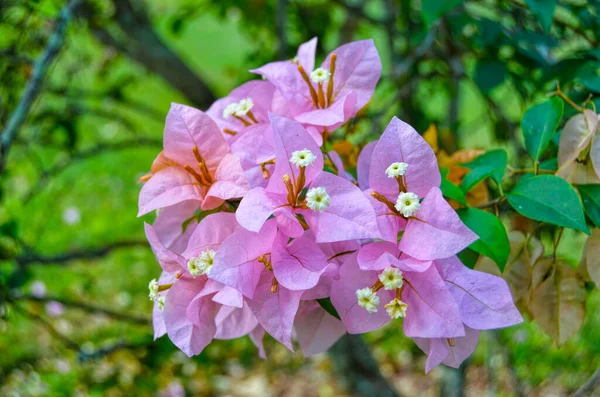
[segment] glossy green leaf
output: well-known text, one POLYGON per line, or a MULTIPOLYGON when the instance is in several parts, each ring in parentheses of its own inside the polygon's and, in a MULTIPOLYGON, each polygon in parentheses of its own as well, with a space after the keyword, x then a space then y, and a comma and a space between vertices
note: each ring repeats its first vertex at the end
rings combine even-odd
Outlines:
POLYGON ((526 147, 528 151, 537 163, 550 142, 555 131, 562 117, 564 109, 564 104, 562 100, 556 96, 547 101, 529 108, 525 113, 521 122, 521 125, 526 147))
POLYGON ((474 269, 475 265, 476 265, 480 255, 479 253, 469 248, 467 248, 457 254, 458 257, 462 263, 466 266, 471 269, 474 269))
POLYGON ((578 188, 582 198, 584 210, 587 215, 598 228, 600 228, 600 185, 579 185, 578 188))
POLYGON ((490 258, 497 264, 501 271, 503 271, 508 259, 510 252, 510 243, 504 226, 496 216, 488 212, 474 208, 465 208, 457 211, 459 216, 464 223, 468 227, 479 236, 479 239, 470 245, 469 248, 477 252, 490 258))
POLYGON ((493 89, 499 85, 505 80, 506 72, 507 72, 506 63, 495 60, 481 60, 477 62, 473 79, 483 94, 486 95, 493 89))
POLYGON ((458 186, 451 182, 447 179, 448 171, 447 168, 441 170, 442 179, 440 188, 444 197, 455 200, 461 204, 467 205, 466 198, 464 193, 458 186))
POLYGON ((544 31, 548 32, 552 24, 554 12, 556 7, 557 0, 525 0, 525 2, 530 9, 540 22, 544 30, 544 31))
POLYGON ((434 0, 421 0, 421 13, 424 21, 427 26, 430 26, 441 17, 448 13, 450 11, 463 3, 463 0, 448 0, 444 1, 434 0))
POLYGON ((489 177, 493 179, 498 186, 501 186, 502 179, 506 171, 508 161, 506 151, 502 149, 498 149, 483 154, 469 163, 463 164, 466 167, 470 168, 472 170, 462 179, 461 188, 465 193, 469 191, 480 182, 489 177))
POLYGON ((331 302, 330 298, 326 297, 328 298, 317 299, 318 304, 326 311, 335 318, 340 319, 340 317, 335 308, 331 302))
POLYGON ((541 175, 522 179, 506 196, 511 206, 522 215, 535 220, 582 231, 589 234, 590 232, 586 224, 581 203, 575 189, 565 180, 553 175, 541 175))

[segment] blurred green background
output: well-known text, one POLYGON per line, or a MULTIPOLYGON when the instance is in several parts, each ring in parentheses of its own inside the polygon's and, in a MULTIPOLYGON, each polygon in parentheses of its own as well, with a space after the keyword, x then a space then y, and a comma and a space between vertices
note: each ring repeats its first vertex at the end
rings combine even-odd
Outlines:
MULTIPOLYGON (((203 108, 254 76, 246 71, 273 60, 293 57, 299 44, 318 35, 318 60, 341 43, 373 37, 383 61, 383 75, 373 100, 361 118, 337 132, 336 139, 362 144, 377 137, 394 114, 423 131, 433 122, 440 132, 439 143, 442 150, 507 148, 512 166, 529 166, 518 127, 524 109, 553 90, 557 81, 574 100, 584 100, 588 93, 600 91, 598 70, 600 54, 600 9, 596 1, 544 1, 256 0, 242 1, 174 0, 88 0, 77 6, 58 55, 45 77, 41 92, 13 143, 0 182, 0 395, 217 396, 323 396, 346 395, 327 354, 308 359, 267 341, 268 361, 260 360, 250 340, 214 341, 202 354, 189 360, 164 337, 153 343, 150 321, 152 303, 147 296, 147 282, 161 271, 143 237, 143 221, 153 221, 153 214, 137 219, 138 178, 146 172, 161 147, 163 122, 171 101, 203 108)), ((448 390, 469 395, 570 395, 600 367, 600 296, 596 290, 588 296, 586 321, 582 329, 560 349, 532 322, 504 330, 483 333, 475 354, 456 377, 451 370, 439 368, 424 376, 424 356, 412 341, 404 337, 398 321, 366 336, 383 373, 402 395, 450 395, 448 390), (452 379, 465 382, 453 386, 452 379)), ((0 0, 0 127, 5 127, 33 73, 33 61, 43 53, 65 2, 57 0, 0 0)), ((583 235, 568 232, 558 252, 576 267, 583 248, 583 235)))

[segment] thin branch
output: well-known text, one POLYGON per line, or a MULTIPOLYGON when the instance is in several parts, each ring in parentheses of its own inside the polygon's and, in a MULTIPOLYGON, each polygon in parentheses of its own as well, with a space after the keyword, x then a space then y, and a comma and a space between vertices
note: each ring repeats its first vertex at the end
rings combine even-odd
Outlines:
POLYGON ((132 240, 130 241, 123 241, 110 244, 102 247, 83 250, 74 250, 70 252, 54 255, 50 255, 46 256, 35 252, 27 251, 15 259, 18 264, 22 266, 26 266, 32 264, 66 264, 72 261, 84 259, 95 259, 103 257, 118 249, 141 246, 147 246, 148 243, 144 240, 132 240))
POLYGON ((11 146, 20 128, 26 119, 31 107, 37 98, 41 90, 42 84, 49 69, 52 63, 60 51, 64 41, 67 26, 72 17, 74 10, 79 4, 81 0, 71 0, 68 4, 61 12, 47 46, 44 52, 36 61, 33 68, 32 78, 29 80, 24 93, 16 109, 12 114, 2 135, 0 141, 0 175, 3 171, 7 162, 7 157, 11 146))
POLYGON ((583 397, 589 395, 598 389, 600 385, 600 367, 594 373, 572 396, 573 397, 583 397))
POLYGON ((136 324, 147 325, 151 325, 151 320, 147 318, 125 313, 115 311, 88 303, 72 300, 67 298, 53 297, 38 297, 30 295, 22 295, 20 296, 16 296, 10 299, 17 300, 24 300, 44 303, 53 302, 57 302, 65 306, 79 309, 89 313, 102 314, 114 319, 129 322, 136 324))

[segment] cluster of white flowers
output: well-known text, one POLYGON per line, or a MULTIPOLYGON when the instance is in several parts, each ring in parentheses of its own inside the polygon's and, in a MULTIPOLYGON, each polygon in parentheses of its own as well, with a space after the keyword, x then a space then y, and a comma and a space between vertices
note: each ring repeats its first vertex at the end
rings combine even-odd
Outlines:
POLYGON ((324 212, 330 205, 331 199, 329 195, 324 187, 318 187, 309 189, 306 196, 307 206, 314 211, 320 212, 324 212))
POLYGON ((233 115, 240 117, 245 116, 254 106, 253 100, 250 98, 245 98, 237 102, 233 102, 228 105, 223 111, 223 118, 227 118, 233 115))
POLYGON ((292 154, 291 158, 289 159, 290 163, 295 165, 299 168, 302 167, 306 167, 313 164, 317 157, 308 149, 302 149, 304 150, 294 151, 292 154))
POLYGON ((312 71, 310 76, 311 80, 315 83, 323 83, 328 81, 331 75, 330 71, 327 70, 322 68, 318 68, 313 71, 312 71))
POLYGON ((202 252, 199 256, 190 258, 187 263, 188 269, 191 275, 195 277, 205 274, 212 268, 214 260, 215 250, 209 249, 202 252))

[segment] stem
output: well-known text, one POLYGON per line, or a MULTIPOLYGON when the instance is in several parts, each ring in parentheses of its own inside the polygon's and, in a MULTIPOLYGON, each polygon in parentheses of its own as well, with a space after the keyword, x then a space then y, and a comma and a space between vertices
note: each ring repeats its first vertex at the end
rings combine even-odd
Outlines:
POLYGON ((559 244, 563 235, 564 230, 564 226, 563 228, 560 228, 559 234, 556 241, 554 245, 553 252, 553 261, 557 260, 556 259, 556 254, 558 247, 559 244))
POLYGON ((583 397, 589 395, 591 395, 593 391, 597 390, 600 383, 600 367, 594 373, 588 380, 585 384, 580 387, 571 397, 583 397))
POLYGON ((337 374, 341 384, 353 395, 364 397, 394 397, 399 395, 383 376, 379 370, 379 365, 371 353, 368 344, 364 341, 360 335, 346 334, 334 345, 329 349, 329 353, 334 365, 334 369, 337 374))
POLYGON ((557 82, 557 86, 556 90, 552 93, 550 95, 552 96, 557 95, 563 99, 566 102, 578 111, 583 113, 583 109, 579 106, 573 101, 561 90, 559 82, 557 82))

